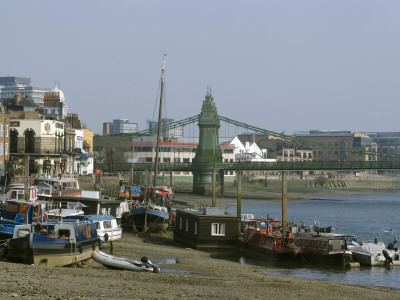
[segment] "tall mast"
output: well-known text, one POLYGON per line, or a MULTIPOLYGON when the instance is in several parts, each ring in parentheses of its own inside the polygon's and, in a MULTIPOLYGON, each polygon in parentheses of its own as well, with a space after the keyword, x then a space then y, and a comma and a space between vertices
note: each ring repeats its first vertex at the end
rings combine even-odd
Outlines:
POLYGON ((157 184, 158 162, 159 156, 159 151, 160 133, 161 129, 162 111, 163 95, 164 91, 165 77, 165 58, 166 54, 164 54, 163 61, 161 76, 161 83, 160 98, 159 109, 158 124, 157 135, 156 146, 155 167, 154 177, 153 184, 154 188, 157 184))

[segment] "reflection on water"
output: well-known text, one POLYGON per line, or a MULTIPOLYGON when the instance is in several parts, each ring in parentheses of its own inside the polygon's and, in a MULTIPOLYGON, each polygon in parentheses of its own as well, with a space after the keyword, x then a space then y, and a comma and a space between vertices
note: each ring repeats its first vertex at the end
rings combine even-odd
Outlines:
MULTIPOLYGON (((337 233, 344 233, 357 235, 360 241, 373 241, 376 236, 387 244, 393 240, 393 235, 386 232, 391 229, 400 236, 400 224, 398 216, 400 209, 400 194, 376 194, 372 195, 357 195, 338 197, 325 197, 317 199, 306 199, 299 202, 288 204, 287 209, 287 216, 299 224, 303 221, 307 224, 314 224, 314 221, 320 221, 322 227, 333 226, 337 233)), ((237 255, 235 260, 232 256, 228 259, 243 264, 259 266, 266 269, 262 272, 271 275, 287 276, 344 283, 390 287, 400 289, 400 267, 371 267, 349 268, 315 265, 308 264, 304 262, 282 261, 272 261, 246 256, 237 255)), ((252 213, 259 218, 268 216, 281 219, 281 204, 260 204, 242 204, 242 213, 252 213)), ((236 215, 236 205, 231 205, 226 209, 229 214, 236 215)))

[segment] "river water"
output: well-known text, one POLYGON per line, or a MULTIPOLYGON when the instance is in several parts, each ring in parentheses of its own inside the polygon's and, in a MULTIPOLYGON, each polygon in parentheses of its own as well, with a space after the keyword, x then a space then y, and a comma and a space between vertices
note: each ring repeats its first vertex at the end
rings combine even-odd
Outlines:
MULTIPOLYGON (((322 227, 333 226, 336 233, 344 233, 357 235, 359 241, 373 241, 376 236, 386 244, 393 241, 393 234, 389 230, 400 236, 400 194, 377 194, 324 197, 303 200, 287 205, 287 218, 300 226, 303 220, 306 225, 313 225, 315 221, 322 227)), ((360 268, 348 269, 341 267, 325 267, 302 263, 282 262, 259 260, 252 257, 243 256, 238 259, 243 264, 249 264, 267 267, 264 273, 275 275, 280 275, 345 283, 390 287, 400 289, 400 267, 369 267, 361 266, 360 268)), ((242 213, 252 213, 258 218, 268 217, 281 219, 282 213, 282 208, 280 204, 242 204, 242 213)), ((227 210, 228 214, 236 215, 237 205, 228 205, 227 210)))

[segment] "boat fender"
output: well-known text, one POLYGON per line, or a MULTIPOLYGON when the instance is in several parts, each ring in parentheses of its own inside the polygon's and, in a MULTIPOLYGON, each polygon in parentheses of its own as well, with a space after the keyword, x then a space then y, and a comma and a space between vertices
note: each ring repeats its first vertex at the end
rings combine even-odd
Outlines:
POLYGON ((109 241, 109 236, 107 232, 104 236, 104 241, 107 242, 109 241))

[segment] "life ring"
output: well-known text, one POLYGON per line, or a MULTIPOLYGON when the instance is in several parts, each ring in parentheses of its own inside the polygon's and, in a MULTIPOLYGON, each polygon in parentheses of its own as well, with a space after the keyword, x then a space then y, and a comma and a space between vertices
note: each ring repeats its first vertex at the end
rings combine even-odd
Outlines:
POLYGON ((45 212, 43 215, 45 221, 48 221, 48 216, 45 212))

